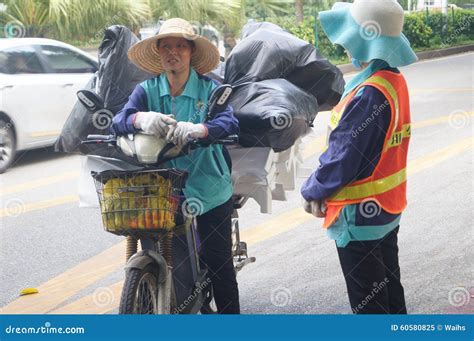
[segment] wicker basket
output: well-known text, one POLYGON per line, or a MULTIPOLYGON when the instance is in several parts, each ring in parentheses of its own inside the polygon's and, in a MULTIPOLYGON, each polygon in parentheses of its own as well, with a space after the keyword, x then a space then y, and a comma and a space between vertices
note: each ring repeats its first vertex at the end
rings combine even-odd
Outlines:
POLYGON ((106 171, 98 173, 92 172, 99 200, 103 224, 106 231, 120 235, 136 235, 142 232, 154 233, 173 230, 182 218, 182 214, 179 208, 182 189, 185 184, 187 173, 176 169, 162 169, 158 170, 126 171, 106 171))

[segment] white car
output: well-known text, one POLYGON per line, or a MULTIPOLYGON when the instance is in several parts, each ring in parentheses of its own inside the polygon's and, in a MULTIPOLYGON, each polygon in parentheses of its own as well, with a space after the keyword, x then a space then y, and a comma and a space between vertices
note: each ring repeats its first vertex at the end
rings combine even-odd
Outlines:
POLYGON ((54 40, 35 38, 2 38, 0 42, 0 173, 4 172, 10 165, 14 158, 16 151, 44 147, 53 145, 76 101, 76 92, 84 87, 98 68, 98 64, 93 57, 70 45, 54 40))

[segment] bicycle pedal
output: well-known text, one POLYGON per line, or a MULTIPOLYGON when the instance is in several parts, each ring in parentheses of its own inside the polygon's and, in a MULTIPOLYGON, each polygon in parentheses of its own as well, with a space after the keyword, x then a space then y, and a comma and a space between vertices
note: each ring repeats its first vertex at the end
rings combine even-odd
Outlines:
POLYGON ((240 260, 235 264, 235 268, 237 272, 241 270, 245 266, 256 261, 256 258, 254 257, 249 257, 242 260, 240 260))
POLYGON ((247 246, 246 242, 239 242, 238 246, 237 247, 237 251, 239 255, 247 255, 247 246))

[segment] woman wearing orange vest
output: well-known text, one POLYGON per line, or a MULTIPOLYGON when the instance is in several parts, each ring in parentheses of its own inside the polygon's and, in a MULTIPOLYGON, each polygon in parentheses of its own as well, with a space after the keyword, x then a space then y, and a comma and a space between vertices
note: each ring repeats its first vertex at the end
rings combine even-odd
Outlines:
POLYGON ((406 206, 406 166, 410 129, 409 97, 406 82, 397 67, 408 65, 415 62, 417 58, 402 32, 404 17, 403 8, 394 0, 356 0, 352 3, 336 3, 332 9, 320 13, 321 24, 331 42, 343 46, 352 59, 353 66, 362 70, 348 82, 341 100, 331 113, 326 150, 321 156, 319 168, 305 181, 301 190, 306 212, 325 219, 324 224, 329 237, 335 240, 341 266, 346 282, 352 313, 386 313, 395 314, 406 313, 404 293, 400 278, 397 238, 401 214, 406 206))

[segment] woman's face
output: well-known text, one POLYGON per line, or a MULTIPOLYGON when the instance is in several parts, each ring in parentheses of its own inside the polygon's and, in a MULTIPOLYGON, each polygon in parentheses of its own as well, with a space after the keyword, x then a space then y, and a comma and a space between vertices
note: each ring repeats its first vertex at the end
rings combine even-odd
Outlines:
POLYGON ((159 45, 159 51, 163 68, 167 72, 173 72, 180 73, 189 70, 191 58, 194 48, 191 42, 183 38, 173 37, 168 37, 160 40, 159 45))

